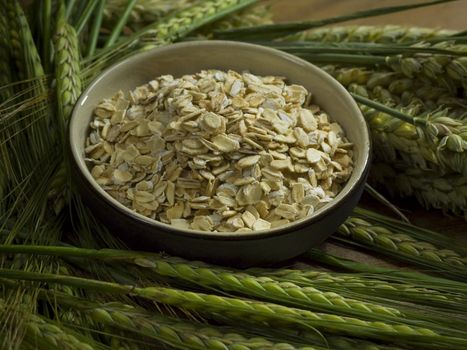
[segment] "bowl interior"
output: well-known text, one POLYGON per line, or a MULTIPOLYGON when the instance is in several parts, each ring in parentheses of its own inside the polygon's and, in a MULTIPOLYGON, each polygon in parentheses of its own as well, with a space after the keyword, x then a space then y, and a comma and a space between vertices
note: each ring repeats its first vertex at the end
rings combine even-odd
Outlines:
MULTIPOLYGON (((112 96, 120 90, 127 92, 161 75, 170 74, 176 77, 186 74, 192 74, 204 69, 247 71, 257 75, 277 75, 286 77, 288 83, 300 84, 307 88, 314 96, 313 101, 326 111, 333 121, 337 121, 344 129, 349 140, 354 143, 354 170, 348 182, 334 200, 316 211, 312 216, 294 222, 282 227, 270 230, 257 232, 248 235, 272 234, 272 231, 282 231, 325 214, 347 196, 361 177, 368 163, 370 142, 366 124, 356 104, 346 90, 335 80, 325 72, 313 65, 296 57, 280 51, 256 45, 235 42, 219 41, 198 41, 171 45, 137 54, 109 68, 96 79, 84 92, 76 104, 70 124, 70 139, 72 155, 77 166, 91 186, 102 196, 114 206, 127 215, 131 215, 151 225, 160 226, 183 233, 173 227, 148 218, 134 212, 120 204, 95 183, 84 161, 84 146, 88 131, 88 127, 94 109, 101 100, 112 96)), ((199 231, 189 231, 193 234, 217 236, 245 236, 245 233, 210 233, 199 231)))

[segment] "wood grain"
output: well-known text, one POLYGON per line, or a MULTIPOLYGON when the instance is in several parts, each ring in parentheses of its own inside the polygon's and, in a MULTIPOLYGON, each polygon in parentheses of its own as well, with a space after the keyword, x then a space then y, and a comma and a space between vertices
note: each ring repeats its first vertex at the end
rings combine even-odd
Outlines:
MULTIPOLYGON (((281 22, 286 21, 310 19, 319 19, 341 15, 363 10, 374 8, 424 2, 425 0, 408 1, 400 0, 293 0, 272 0, 271 3, 275 21, 281 22)), ((452 2, 381 16, 345 22, 347 24, 369 24, 373 25, 390 24, 397 24, 411 26, 416 26, 435 27, 458 30, 467 30, 467 0, 459 0, 452 2)))

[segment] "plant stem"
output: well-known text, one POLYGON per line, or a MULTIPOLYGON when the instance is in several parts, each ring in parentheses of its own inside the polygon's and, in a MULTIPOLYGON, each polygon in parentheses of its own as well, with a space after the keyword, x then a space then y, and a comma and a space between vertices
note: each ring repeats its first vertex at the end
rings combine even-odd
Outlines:
POLYGON ((97 5, 95 16, 90 33, 90 35, 88 43, 88 47, 86 57, 91 57, 94 53, 95 52, 99 34, 101 26, 106 0, 98 0, 99 2, 98 7, 97 5))
MULTIPOLYGON (((354 93, 350 92, 353 98, 358 102, 375 109, 382 112, 386 113, 410 124, 415 125, 414 118, 410 116, 399 111, 389 107, 383 104, 369 99, 354 93)), ((418 118, 420 123, 424 123, 425 121, 424 119, 418 118)))
POLYGON ((90 17, 94 8, 97 3, 97 1, 88 1, 88 2, 75 27, 77 35, 81 33, 90 17))
POLYGON ((380 193, 370 185, 367 182, 365 185, 365 190, 368 194, 395 213, 402 221, 406 223, 410 223, 409 219, 401 212, 399 208, 398 208, 380 193))
POLYGON ((302 42, 258 41, 257 44, 271 47, 291 53, 325 53, 348 54, 362 54, 383 55, 387 56, 405 54, 403 55, 426 54, 432 54, 456 56, 462 56, 466 54, 463 52, 456 51, 427 46, 429 47, 415 47, 402 44, 396 44, 392 43, 388 44, 376 43, 328 43, 302 42))
POLYGON ((107 48, 115 43, 119 36, 123 28, 127 22, 132 10, 135 5, 137 1, 138 0, 128 0, 128 2, 126 6, 124 11, 116 24, 107 40, 104 45, 104 48, 107 48))
POLYGON ((42 8, 43 12, 42 15, 43 27, 42 50, 42 59, 44 64, 44 68, 45 72, 49 72, 50 66, 51 61, 50 61, 51 31, 51 20, 52 0, 44 0, 42 4, 42 8))
POLYGON ((66 4, 65 17, 68 20, 74 8, 74 3, 75 5, 76 0, 68 0, 66 4))
POLYGON ((64 246, 45 246, 23 245, 0 245, 0 252, 5 253, 13 253, 34 254, 56 256, 65 256, 87 258, 85 257, 98 259, 103 258, 121 259, 125 260, 129 258, 137 258, 145 255, 145 252, 135 252, 112 249, 93 249, 64 246))
POLYGON ((304 53, 297 53, 293 55, 309 61, 312 63, 329 63, 334 64, 341 63, 346 64, 369 65, 385 65, 386 63, 385 57, 379 56, 358 55, 352 54, 343 54, 321 53, 315 53, 308 52, 304 53))

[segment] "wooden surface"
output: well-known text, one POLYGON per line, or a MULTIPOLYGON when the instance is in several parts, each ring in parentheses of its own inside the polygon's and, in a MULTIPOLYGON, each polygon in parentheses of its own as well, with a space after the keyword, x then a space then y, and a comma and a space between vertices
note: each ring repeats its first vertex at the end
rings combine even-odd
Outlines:
MULTIPOLYGON (((396 0, 270 0, 275 22, 328 18, 377 7, 401 5, 409 3, 424 2, 416 0, 410 1, 396 0)), ((435 27, 462 31, 467 30, 467 0, 460 0, 444 4, 376 17, 345 22, 337 25, 352 24, 362 24, 374 25, 395 24, 413 26, 435 27)), ((391 199, 408 217, 412 223, 444 233, 449 237, 455 237, 467 245, 467 225, 465 220, 461 218, 446 216, 435 210, 425 211, 414 199, 396 200, 391 199)), ((324 249, 336 255, 370 263, 385 264, 373 255, 347 249, 326 243, 324 249)), ((365 195, 361 203, 365 207, 380 210, 390 215, 389 211, 371 198, 365 195)))
MULTIPOLYGON (((279 22, 284 21, 326 18, 374 8, 425 2, 427 0, 413 0, 409 1, 403 0, 271 0, 272 8, 275 15, 274 19, 279 22)), ((390 24, 396 24, 412 26, 416 26, 435 27, 458 30, 467 30, 467 0, 460 0, 451 2, 382 16, 346 22, 346 24, 369 24, 373 25, 390 24)))

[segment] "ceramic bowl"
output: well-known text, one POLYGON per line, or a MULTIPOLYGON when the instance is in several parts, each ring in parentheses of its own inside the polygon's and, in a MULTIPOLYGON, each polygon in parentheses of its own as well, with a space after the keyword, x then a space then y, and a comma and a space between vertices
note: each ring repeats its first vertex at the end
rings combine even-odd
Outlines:
POLYGON ((95 214, 132 248, 166 252, 192 259, 198 259, 238 266, 246 266, 272 263, 292 258, 323 242, 346 218, 357 204, 364 188, 369 166, 370 150, 369 133, 363 117, 352 97, 336 80, 319 68, 292 55, 273 49, 245 43, 225 41, 197 41, 171 45, 136 54, 110 67, 96 78, 83 93, 76 104, 70 123, 70 142, 72 158, 76 169, 76 181, 84 198, 95 214), (257 75, 277 75, 286 77, 288 83, 301 84, 314 94, 314 100, 331 118, 342 126, 349 140, 354 143, 354 170, 349 180, 334 200, 316 211, 313 215, 279 228, 249 233, 221 232, 207 232, 178 229, 138 214, 119 203, 103 190, 93 179, 84 158, 84 146, 93 110, 102 99, 113 96, 118 90, 129 91, 161 75, 170 74, 177 77, 186 74, 194 74, 204 69, 234 70, 241 72, 246 70, 257 75))

